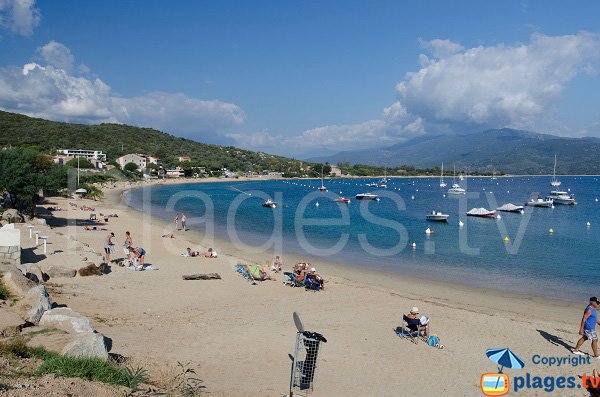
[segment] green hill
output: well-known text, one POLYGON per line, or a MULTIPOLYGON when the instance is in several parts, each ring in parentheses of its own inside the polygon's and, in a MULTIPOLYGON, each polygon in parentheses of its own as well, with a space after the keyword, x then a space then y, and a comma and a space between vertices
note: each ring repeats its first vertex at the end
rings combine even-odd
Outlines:
POLYGON ((0 147, 12 146, 16 147, 37 146, 46 151, 61 149, 88 149, 101 150, 106 153, 109 161, 114 160, 122 155, 130 153, 143 153, 161 158, 166 165, 176 164, 179 156, 184 155, 190 156, 194 165, 201 166, 216 170, 225 167, 234 171, 255 171, 270 170, 284 172, 299 172, 302 163, 288 158, 235 148, 201 143, 188 139, 177 137, 157 130, 118 124, 85 125, 51 121, 8 112, 0 111, 0 147))

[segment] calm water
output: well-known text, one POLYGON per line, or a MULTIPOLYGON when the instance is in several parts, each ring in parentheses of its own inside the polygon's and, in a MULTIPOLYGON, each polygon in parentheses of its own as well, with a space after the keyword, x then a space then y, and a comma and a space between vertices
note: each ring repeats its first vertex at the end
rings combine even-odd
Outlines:
MULTIPOLYGON (((230 239, 236 236, 246 244, 271 246, 273 232, 281 219, 280 237, 283 251, 306 255, 318 263, 319 258, 394 272, 505 290, 573 300, 600 294, 600 247, 600 183, 597 177, 562 177, 561 189, 576 194, 578 204, 574 206, 556 205, 554 209, 526 207, 526 214, 500 213, 502 219, 483 219, 464 216, 464 212, 474 207, 493 209, 508 202, 520 205, 535 191, 544 195, 550 192, 549 177, 517 177, 513 178, 470 178, 460 183, 469 191, 469 198, 462 200, 445 195, 448 188, 440 188, 437 178, 390 179, 387 189, 368 188, 364 185, 376 179, 346 180, 325 180, 329 193, 318 193, 319 181, 274 181, 207 183, 188 185, 157 186, 150 189, 150 203, 152 214, 172 220, 176 212, 185 212, 189 218, 203 217, 212 225, 216 236, 230 239), (424 218, 432 209, 451 214, 447 224, 428 222, 424 218), (355 200, 353 195, 369 191, 382 195, 379 202, 355 200), (265 197, 274 197, 280 206, 275 210, 261 207, 265 197), (350 204, 338 204, 332 200, 340 194, 352 200, 350 204), (338 225, 313 224, 328 219, 338 219, 338 225), (344 235, 348 242, 335 249, 331 249, 344 235), (433 227, 435 234, 427 237, 425 230, 433 227), (504 236, 510 237, 510 245, 503 242, 504 236), (345 215, 348 222, 340 222, 345 215), (416 249, 409 247, 414 241, 416 249)), ((136 189, 129 196, 131 206, 142 208, 142 191, 136 189)), ((205 232, 205 224, 199 223, 191 227, 205 232)))

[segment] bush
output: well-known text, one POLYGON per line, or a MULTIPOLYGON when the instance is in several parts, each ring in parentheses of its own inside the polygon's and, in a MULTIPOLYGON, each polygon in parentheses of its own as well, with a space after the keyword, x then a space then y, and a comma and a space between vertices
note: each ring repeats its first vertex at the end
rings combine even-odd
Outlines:
POLYGON ((74 168, 80 167, 78 168, 82 169, 92 169, 96 167, 86 158, 81 158, 80 156, 79 161, 79 166, 78 163, 78 159, 74 158, 65 163, 65 165, 74 168))
POLYGON ((11 298, 12 297, 11 293, 8 288, 4 285, 3 280, 2 273, 0 273, 0 300, 7 300, 11 298))
POLYGON ((85 357, 74 357, 53 355, 46 358, 43 364, 38 368, 37 373, 41 375, 48 374, 54 374, 67 377, 76 377, 87 380, 93 380, 114 385, 127 386, 129 382, 124 370, 117 365, 99 358, 85 357))
POLYGON ((20 337, 5 341, 0 341, 0 355, 5 356, 22 358, 26 358, 31 357, 31 351, 27 345, 25 339, 20 337))
POLYGON ((125 164, 124 169, 125 171, 132 172, 137 172, 138 168, 138 166, 134 163, 130 163, 132 162, 125 164))

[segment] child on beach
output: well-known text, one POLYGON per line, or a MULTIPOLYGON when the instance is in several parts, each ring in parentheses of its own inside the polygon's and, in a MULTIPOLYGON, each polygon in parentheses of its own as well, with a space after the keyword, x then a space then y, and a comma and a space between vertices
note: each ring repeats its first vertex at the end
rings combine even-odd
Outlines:
POLYGON ((279 256, 277 255, 275 258, 271 267, 271 271, 277 272, 275 273, 281 272, 283 264, 279 256))
POLYGON ((207 252, 204 253, 204 256, 207 258, 217 258, 217 254, 216 250, 213 250, 213 248, 209 248, 207 252))

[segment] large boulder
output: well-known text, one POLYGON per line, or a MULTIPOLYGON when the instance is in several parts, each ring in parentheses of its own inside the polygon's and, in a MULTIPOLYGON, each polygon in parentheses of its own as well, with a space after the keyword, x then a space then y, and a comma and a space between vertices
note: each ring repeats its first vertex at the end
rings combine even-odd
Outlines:
POLYGON ((18 302, 17 307, 23 312, 22 315, 27 322, 37 325, 45 312, 51 309, 52 303, 44 286, 38 285, 28 291, 22 299, 18 302))
POLYGON ((44 312, 38 324, 45 327, 59 329, 69 333, 81 333, 94 332, 95 330, 92 326, 89 318, 85 317, 69 308, 63 307, 59 308, 55 308, 44 312))
POLYGON ((71 269, 62 267, 54 266, 49 266, 49 267, 45 269, 45 273, 51 278, 60 278, 58 277, 70 278, 75 277, 75 276, 77 272, 75 269, 71 269))
POLYGON ((11 337, 19 335, 21 331, 26 325, 26 323, 17 312, 12 310, 8 308, 0 308, 0 337, 11 337))
POLYGON ((109 356, 104 336, 101 333, 87 332, 76 335, 70 343, 66 345, 62 351, 62 354, 66 356, 81 357, 97 357, 106 360, 109 356))
POLYGON ((15 209, 8 209, 2 213, 2 220, 11 223, 20 223, 24 222, 24 217, 15 209))
POLYGON ((35 282, 45 282, 49 280, 49 276, 41 270, 39 266, 35 264, 16 264, 17 267, 26 277, 35 282))
POLYGON ((32 288, 36 286, 36 283, 30 280, 23 275, 19 270, 15 269, 11 269, 4 273, 3 274, 3 281, 5 286, 16 296, 20 298, 24 297, 27 292, 32 288))

